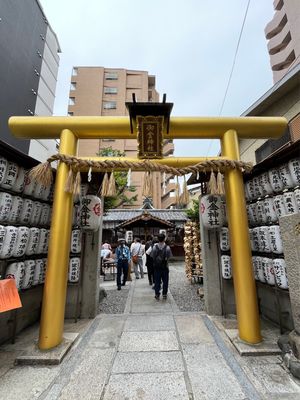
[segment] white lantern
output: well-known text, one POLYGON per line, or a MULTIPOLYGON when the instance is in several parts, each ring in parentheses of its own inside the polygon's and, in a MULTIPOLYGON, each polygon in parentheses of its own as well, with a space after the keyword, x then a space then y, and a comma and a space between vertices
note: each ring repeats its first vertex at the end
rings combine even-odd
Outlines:
POLYGON ((300 188, 295 188, 294 193, 295 200, 299 211, 300 209, 300 188))
POLYGON ((258 219, 256 207, 256 203, 253 203, 249 204, 249 212, 252 224, 253 225, 257 224, 258 223, 258 219))
POLYGON ((50 205, 46 204, 42 204, 41 214, 40 219, 40 225, 44 226, 48 225, 49 218, 50 212, 50 205))
POLYGON ((14 224, 18 222, 23 206, 23 200, 21 197, 17 196, 13 196, 12 199, 12 204, 11 209, 9 215, 9 222, 12 224, 14 224))
POLYGON ((30 227, 30 232, 29 239, 25 254, 28 256, 35 254, 37 254, 38 245, 39 243, 40 229, 38 228, 32 227, 31 229, 30 227))
POLYGON ((275 168, 268 170, 269 179, 271 186, 274 192, 279 192, 283 190, 283 183, 281 180, 280 170, 275 168))
POLYGON ((269 253, 271 252, 270 242, 269 233, 269 227, 265 226, 261 226, 258 230, 259 240, 259 248, 260 252, 264 252, 269 253))
POLYGON ((33 286, 40 284, 41 281, 43 281, 44 275, 44 260, 42 259, 36 259, 35 262, 35 269, 33 281, 33 286))
POLYGON ((68 278, 69 282, 75 283, 79 281, 80 271, 80 259, 79 257, 75 257, 70 259, 69 265, 68 278))
POLYGON ((5 238, 6 233, 6 229, 5 227, 0 225, 0 255, 3 247, 3 246, 5 238))
POLYGON ((24 262, 16 262, 8 265, 6 272, 5 278, 8 279, 15 279, 17 289, 20 290, 22 286, 25 274, 25 266, 24 262))
POLYGON ((29 178, 28 172, 25 177, 25 183, 23 192, 24 194, 29 196, 33 196, 33 195, 37 182, 30 177, 29 178))
POLYGON ((17 177, 19 167, 18 166, 16 163, 12 162, 9 161, 7 167, 5 177, 0 186, 5 189, 12 189, 17 177))
POLYGON ((249 237, 251 249, 251 251, 256 251, 253 238, 253 234, 252 229, 249 229, 249 237))
POLYGON ((263 203, 264 209, 264 213, 266 217, 266 223, 273 223, 278 221, 278 218, 275 211, 274 200, 272 199, 274 198, 268 197, 264 199, 263 203))
POLYGON ((99 197, 92 195, 87 195, 82 198, 80 205, 81 225, 83 229, 87 230, 91 230, 95 231, 99 229, 101 218, 101 201, 99 197))
POLYGON ((222 255, 221 258, 221 265, 222 275, 223 279, 231 279, 232 277, 232 276, 231 257, 227 255, 222 255))
POLYGON ((274 206, 276 214, 278 218, 278 219, 282 216, 286 215, 286 210, 284 204, 283 197, 282 195, 279 195, 275 196, 273 200, 274 200, 274 206))
POLYGON ((254 223, 254 219, 252 209, 249 204, 246 205, 247 217, 249 225, 254 225, 255 221, 254 223))
POLYGON ((13 197, 9 193, 1 192, 0 193, 0 221, 7 221, 9 217, 10 211, 11 210, 13 197))
POLYGON ((50 201, 50 195, 51 189, 51 185, 49 186, 43 186, 43 189, 41 195, 41 199, 46 201, 50 201))
POLYGON ((36 254, 43 254, 47 253, 48 245, 49 233, 47 229, 41 228, 40 227, 39 232, 40 232, 38 245, 37 248, 36 254))
POLYGON ((294 184, 294 186, 300 185, 300 158, 294 158, 288 162, 288 167, 291 174, 291 177, 294 184))
POLYGON ((280 227, 277 225, 271 225, 273 226, 269 226, 269 232, 270 244, 271 252, 275 253, 276 254, 282 254, 283 252, 283 246, 280 231, 280 227))
POLYGON ((48 216, 48 220, 46 225, 50 226, 51 222, 52 216, 53 207, 51 205, 50 208, 48 216))
POLYGON ((259 242, 260 244, 259 235, 259 227, 256 227, 252 229, 253 251, 260 251, 259 242))
POLYGON ((205 195, 201 197, 200 202, 200 209, 201 219, 203 226, 209 229, 220 228, 224 223, 224 213, 222 205, 222 196, 211 195, 205 195))
POLYGON ((252 180, 250 180, 245 183, 247 193, 248 193, 250 200, 252 200, 256 199, 255 189, 254 186, 254 181, 252 180))
POLYGON ((25 275, 22 284, 22 289, 26 289, 30 288, 33 284, 34 277, 35 271, 35 260, 26 260, 24 261, 25 267, 25 275))
POLYGON ((283 200, 286 213, 287 214, 294 214, 299 212, 297 204, 295 197, 295 195, 293 191, 286 191, 288 192, 284 192, 282 196, 283 196, 283 200))
POLYGON ((19 166, 18 169, 18 173, 15 181, 12 187, 12 190, 15 192, 20 193, 24 190, 25 182, 25 178, 26 172, 24 168, 19 166))
POLYGON ((38 283, 41 284, 45 282, 45 281, 47 266, 47 258, 44 258, 42 259, 44 264, 43 267, 43 274, 41 276, 41 281, 38 283))
POLYGON ((30 229, 27 227, 22 226, 17 228, 18 232, 17 239, 12 255, 14 257, 20 257, 24 256, 29 240, 30 233, 30 229))
POLYGON ((0 186, 3 181, 4 181, 6 173, 8 162, 4 157, 0 156, 0 186))
POLYGON ((294 185, 290 171, 287 163, 284 164, 279 167, 279 168, 281 180, 283 184, 283 189, 290 188, 292 188, 294 185))
POLYGON ((252 264, 254 276, 254 279, 258 281, 259 279, 258 273, 257 262, 257 258, 258 258, 257 256, 253 256, 252 259, 252 264))
POLYGON ((262 258, 264 258, 259 256, 257 257, 256 258, 256 264, 258 280, 263 283, 266 283, 266 281, 265 277, 262 262, 262 258))
POLYGON ((70 249, 71 253, 80 253, 81 251, 81 230, 79 229, 76 229, 72 230, 71 240, 71 244, 70 249))
POLYGON ((26 225, 29 224, 33 209, 33 201, 29 199, 24 199, 23 202, 23 207, 19 217, 19 222, 26 225))
POLYGON ((13 226, 7 226, 5 229, 6 231, 2 248, 0 255, 0 259, 5 259, 11 257, 13 253, 17 240, 18 232, 18 228, 17 228, 13 226))
POLYGON ((248 189, 245 183, 244 188, 244 193, 246 201, 250 201, 251 199, 249 192, 248 194, 248 189))
POLYGON ((219 232, 220 245, 220 249, 223 251, 228 251, 230 250, 229 237, 229 231, 227 227, 222 227, 219 232))
POLYGON ((258 200, 256 203, 256 215, 257 221, 259 224, 263 223, 263 224, 267 222, 267 218, 265 213, 264 210, 264 201, 262 200, 258 200))
POLYGON ((275 278, 273 266, 273 260, 269 258, 265 257, 262 257, 261 260, 263 270, 266 281, 269 285, 275 285, 275 278))
POLYGON ((33 202, 33 207, 32 214, 30 219, 29 224, 35 226, 39 225, 42 209, 42 203, 41 203, 37 201, 35 202, 33 202))
POLYGON ((269 176, 267 172, 266 172, 262 174, 258 177, 259 181, 259 184, 261 188, 262 194, 263 196, 270 195, 273 193, 273 190, 269 180, 269 176))
POLYGON ((260 182, 259 177, 255 177, 253 178, 253 182, 255 198, 258 198, 263 196, 263 192, 261 186, 260 187, 260 182))
POLYGON ((278 287, 282 289, 288 289, 288 281, 286 271, 286 267, 285 260, 283 259, 277 258, 279 259, 273 259, 273 265, 275 277, 275 280, 278 287))

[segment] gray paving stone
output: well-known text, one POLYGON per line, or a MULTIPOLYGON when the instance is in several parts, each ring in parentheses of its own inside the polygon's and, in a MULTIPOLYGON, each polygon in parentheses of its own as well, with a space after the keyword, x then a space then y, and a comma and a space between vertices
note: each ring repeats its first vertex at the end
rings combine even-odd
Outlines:
POLYGON ((97 349, 87 349, 76 363, 69 382, 63 389, 57 399, 62 400, 80 399, 85 400, 99 400, 105 384, 108 375, 110 371, 110 368, 114 354, 114 349, 107 350, 97 349))
POLYGON ((177 351, 170 351, 166 352, 132 352, 118 353, 115 359, 113 364, 112 373, 131 373, 138 372, 136 373, 151 372, 171 372, 184 371, 184 366, 182 357, 181 352, 177 351))
POLYGON ((119 345, 119 352, 129 352, 152 351, 170 351, 179 350, 179 347, 175 332, 173 331, 151 331, 149 332, 146 331, 142 332, 123 332, 121 338, 119 345))
POLYGON ((172 312, 172 307, 170 303, 165 301, 160 300, 159 302, 156 301, 153 296, 153 300, 151 303, 147 304, 142 304, 133 302, 132 306, 131 307, 131 313, 135 314, 136 313, 161 313, 168 312, 168 313, 172 312))
POLYGON ((122 375, 118 374, 112 375, 107 386, 106 391, 104 396, 104 400, 165 400, 189 400, 189 397, 185 382, 183 373, 177 372, 172 373, 158 373, 136 374, 124 374, 122 375))
POLYGON ((207 343, 215 343, 213 338, 206 327, 201 316, 197 315, 181 315, 175 317, 175 319, 180 339, 181 342, 186 344, 207 343))
POLYGON ((188 373, 191 383, 195 400, 214 400, 218 399, 227 400, 232 400, 245 399, 246 397, 236 377, 225 361, 216 345, 209 344, 187 345, 183 344, 183 353, 187 366, 188 373))
POLYGON ((124 324, 126 317, 122 315, 122 318, 118 318, 111 316, 105 316, 101 321, 99 325, 93 334, 90 340, 89 339, 88 347, 95 347, 104 349, 107 348, 111 348, 116 347, 117 344, 121 335, 124 324))
POLYGON ((175 330, 174 318, 170 315, 162 316, 149 315, 143 316, 130 315, 127 319, 124 327, 124 331, 144 331, 167 330, 175 330))

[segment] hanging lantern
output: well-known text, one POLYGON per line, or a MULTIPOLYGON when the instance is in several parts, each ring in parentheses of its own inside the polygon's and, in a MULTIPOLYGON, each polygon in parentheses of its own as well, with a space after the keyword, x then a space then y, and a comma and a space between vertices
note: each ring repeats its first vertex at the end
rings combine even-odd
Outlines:
POLYGON ((269 180, 269 176, 267 172, 266 172, 258 176, 259 185, 261 186, 262 196, 270 195, 273 194, 273 190, 269 180))
POLYGON ((223 279, 231 279, 232 277, 232 276, 231 257, 227 255, 222 255, 221 258, 221 265, 222 275, 223 279))
POLYGON ((259 279, 258 273, 257 262, 257 258, 258 258, 257 256, 253 256, 252 259, 252 263, 254 278, 257 282, 259 279))
POLYGON ((38 202, 33 202, 33 208, 31 217, 29 223, 30 225, 35 226, 39 225, 42 209, 42 203, 38 202))
POLYGON ((262 257, 261 261, 264 274, 266 281, 268 284, 274 286, 275 284, 275 277, 274 272, 273 263, 272 259, 266 257, 262 257))
POLYGON ((25 274, 25 266, 24 262, 16 262, 8 265, 6 272, 5 279, 15 279, 17 289, 20 290, 22 286, 23 281, 25 274))
POLYGON ((273 223, 278 221, 278 218, 275 211, 274 201, 273 198, 269 197, 268 197, 264 199, 263 204, 264 212, 266 216, 266 223, 273 223))
POLYGON ((252 229, 253 245, 253 251, 260 251, 259 242, 260 244, 259 235, 259 227, 256 227, 252 229))
POLYGON ((288 192, 284 192, 282 196, 283 197, 283 201, 286 214, 294 214, 299 212, 299 211, 295 197, 295 195, 293 191, 286 191, 288 192))
POLYGON ((256 203, 253 203, 249 204, 249 213, 251 220, 252 225, 254 225, 258 223, 258 220, 256 207, 256 203))
POLYGON ((24 289, 29 289, 33 284, 34 277, 35 271, 35 260, 26 260, 24 261, 25 267, 25 273, 21 288, 24 289))
POLYGON ((294 185, 291 174, 289 168, 288 163, 282 164, 279 168, 281 180, 283 184, 283 189, 290 188, 292 188, 294 185))
POLYGON ((295 200, 299 211, 300 209, 300 188, 295 188, 294 192, 295 200))
POLYGON ((39 240, 36 251, 36 254, 43 254, 47 253, 48 245, 49 234, 49 230, 48 230, 44 228, 40 228, 39 231, 39 240))
POLYGON ((40 230, 39 228, 31 227, 30 230, 29 239, 25 254, 28 256, 30 256, 34 254, 37 254, 37 250, 39 242, 40 230))
POLYGON ((69 266, 68 277, 68 281, 72 283, 76 283, 79 281, 80 271, 80 259, 79 257, 75 257, 70 259, 69 266))
POLYGON ((15 192, 20 193, 24 190, 25 182, 25 177, 26 173, 24 168, 19 166, 18 169, 18 173, 15 181, 12 187, 12 190, 15 192))
POLYGON ((229 237, 229 231, 227 227, 222 227, 219 232, 220 248, 223 251, 228 251, 230 250, 229 237))
POLYGON ((18 172, 18 168, 19 168, 17 164, 9 161, 7 166, 6 173, 4 179, 1 184, 1 187, 5 189, 12 189, 13 186, 16 180, 18 172))
POLYGON ((80 253, 81 251, 81 230, 79 229, 74 229, 73 231, 72 229, 71 242, 70 249, 71 253, 80 253))
POLYGON ((22 210, 23 204, 23 200, 21 197, 17 196, 13 196, 12 199, 12 203, 11 208, 8 219, 11 224, 13 224, 17 223, 18 220, 22 210))
POLYGON ((281 181, 281 177, 279 169, 275 168, 273 168, 268 171, 269 179, 270 183, 272 188, 275 193, 282 191, 284 187, 283 186, 283 182, 281 181))
POLYGON ((48 224, 49 217, 50 211, 50 205, 46 204, 42 204, 42 206, 40 218, 40 225, 45 226, 48 224))
POLYGON ((48 200, 51 188, 51 186, 45 186, 40 183, 37 183, 36 185, 33 193, 33 197, 44 200, 48 200))
POLYGON ((254 240, 253 237, 253 230, 251 229, 249 229, 249 237, 251 249, 251 251, 256 251, 255 246, 254 240))
POLYGON ((29 240, 30 233, 30 229, 28 227, 24 227, 22 226, 17 228, 18 232, 17 236, 17 240, 13 250, 12 255, 14 257, 20 257, 24 256, 29 240))
POLYGON ((6 173, 8 162, 4 157, 0 156, 0 186, 1 184, 4 180, 6 173))
POLYGON ((33 196, 33 195, 37 182, 29 176, 29 175, 27 172, 25 179, 25 183, 23 192, 24 194, 29 196, 33 196))
POLYGON ((12 196, 8 193, 4 192, 0 192, 0 221, 7 221, 9 216, 10 211, 12 206, 12 200, 13 200, 12 196))
POLYGON ((23 207, 19 217, 19 223, 27 225, 29 222, 32 214, 33 208, 33 201, 29 199, 24 199, 23 202, 23 207))
POLYGON ((200 213, 201 219, 203 226, 209 229, 220 228, 224 223, 224 213, 222 205, 222 197, 215 195, 205 195, 201 197, 199 207, 200 205, 200 213))
POLYGON ((43 284, 45 281, 47 266, 47 258, 43 258, 42 261, 43 259, 43 270, 40 276, 41 280, 40 282, 39 280, 39 284, 43 284))
POLYGON ((6 228, 4 226, 0 225, 0 255, 3 247, 3 246, 5 238, 6 232, 6 228))
POLYGON ((4 229, 6 230, 5 235, 5 236, 2 248, 0 255, 0 259, 5 259, 11 257, 13 253, 16 242, 17 242, 18 228, 13 226, 8 226, 4 229))
POLYGON ((35 267, 33 281, 33 286, 40 284, 43 279, 44 269, 44 260, 42 259, 36 259, 35 262, 35 267))
POLYGON ((262 252, 270 253, 271 252, 270 241, 269 232, 269 228, 266 226, 261 226, 258 228, 259 242, 259 251, 262 252))
POLYGON ((50 208, 48 216, 48 220, 46 225, 49 226, 50 226, 51 222, 52 215, 53 209, 53 208, 51 205, 50 208))
POLYGON ((254 186, 254 184, 253 180, 248 180, 250 181, 247 181, 245 185, 246 185, 246 189, 250 199, 251 200, 257 199, 256 198, 254 186))
POLYGON ((263 224, 267 222, 267 218, 265 213, 264 210, 264 202, 262 200, 258 200, 256 203, 256 215, 257 221, 260 225, 261 223, 263 224))
POLYGON ((283 197, 282 195, 278 195, 274 197, 274 205, 276 214, 278 218, 278 219, 282 216, 286 215, 286 210, 284 204, 283 197))
POLYGON ((283 259, 277 258, 279 259, 273 259, 273 265, 275 277, 275 280, 278 287, 282 289, 288 289, 288 281, 286 271, 286 267, 285 260, 283 259))
POLYGON ((263 283, 266 283, 266 281, 263 268, 262 261, 262 257, 258 256, 257 258, 256 256, 256 264, 258 280, 263 283))
POLYGON ((291 174, 291 177, 294 184, 294 186, 300 185, 300 158, 294 158, 288 162, 288 167, 291 174))
POLYGON ((283 246, 280 231, 280 227, 277 225, 271 225, 273 226, 269 226, 270 247, 271 251, 276 254, 282 254, 283 252, 283 246))
POLYGON ((91 230, 95 231, 99 229, 100 225, 101 217, 101 201, 99 197, 92 195, 87 195, 82 198, 80 205, 81 227, 86 230, 91 230))
POLYGON ((260 180, 259 177, 254 177, 253 180, 254 192, 255 198, 259 198, 263 196, 263 192, 260 184, 260 180))

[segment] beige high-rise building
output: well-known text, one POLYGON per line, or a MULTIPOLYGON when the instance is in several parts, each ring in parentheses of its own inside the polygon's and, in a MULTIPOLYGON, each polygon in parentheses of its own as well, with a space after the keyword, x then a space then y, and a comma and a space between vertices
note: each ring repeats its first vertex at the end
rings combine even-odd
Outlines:
POLYGON ((300 0, 274 0, 273 2, 275 13, 272 20, 267 25, 265 29, 265 35, 268 40, 268 50, 270 57, 270 61, 273 73, 273 80, 275 84, 278 81, 295 65, 300 62, 300 0))
MULTIPOLYGON (((140 71, 121 69, 115 69, 100 67, 74 67, 72 73, 69 98, 68 115, 73 116, 85 115, 98 116, 120 116, 129 115, 124 102, 132 101, 132 95, 134 92, 138 102, 159 102, 159 95, 155 87, 155 76, 149 75, 147 71, 140 71)), ((87 156, 96 155, 101 149, 110 147, 121 151, 125 153, 127 157, 136 157, 137 151, 137 139, 128 139, 124 140, 118 139, 93 139, 79 141, 78 156, 87 156)), ((164 190, 161 173, 153 173, 154 182, 153 205, 156 208, 169 208, 175 204, 175 198, 174 194, 175 186, 171 176, 167 176, 167 181, 164 190)), ((133 205, 123 205, 124 208, 137 208, 141 206, 143 202, 142 192, 144 172, 132 172, 131 179, 131 184, 135 186, 137 190, 134 194, 138 195, 137 202, 133 205)), ((164 156, 168 156, 173 155, 174 149, 174 145, 172 140, 165 140, 164 147, 164 156)))

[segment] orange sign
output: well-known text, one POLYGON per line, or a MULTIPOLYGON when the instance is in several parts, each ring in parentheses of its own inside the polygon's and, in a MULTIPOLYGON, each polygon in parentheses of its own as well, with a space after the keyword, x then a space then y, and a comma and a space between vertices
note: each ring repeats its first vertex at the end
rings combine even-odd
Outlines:
POLYGON ((0 313, 3 312, 14 309, 22 307, 22 306, 16 285, 15 280, 13 279, 3 279, 5 280, 0 280, 0 313))

